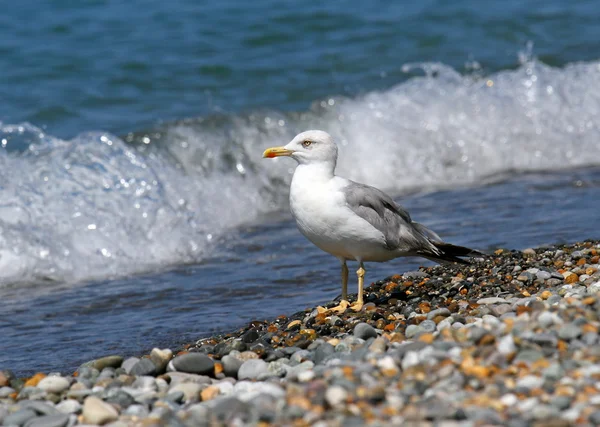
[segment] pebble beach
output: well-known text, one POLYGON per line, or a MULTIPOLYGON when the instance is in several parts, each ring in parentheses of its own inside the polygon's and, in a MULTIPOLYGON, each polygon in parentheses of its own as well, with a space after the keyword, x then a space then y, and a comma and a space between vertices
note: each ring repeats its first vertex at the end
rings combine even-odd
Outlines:
POLYGON ((333 313, 327 305, 268 320, 253 320, 245 327, 228 334, 204 338, 176 349, 153 349, 149 355, 127 358, 111 354, 85 363, 73 373, 48 372, 17 379, 9 370, 0 370, 0 422, 6 426, 61 426, 86 425, 133 426, 273 425, 318 426, 402 425, 475 426, 483 425, 538 426, 600 425, 600 241, 516 251, 500 249, 465 266, 447 265, 429 267, 396 275, 373 283, 365 289, 366 304, 361 312, 333 313))

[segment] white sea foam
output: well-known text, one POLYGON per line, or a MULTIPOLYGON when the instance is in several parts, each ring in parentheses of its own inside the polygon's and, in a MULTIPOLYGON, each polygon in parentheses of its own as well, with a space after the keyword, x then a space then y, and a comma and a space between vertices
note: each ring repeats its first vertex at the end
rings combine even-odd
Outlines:
POLYGON ((0 125, 0 204, 0 284, 48 279, 69 282, 124 275, 203 259, 218 236, 242 223, 255 220, 259 214, 287 207, 287 187, 294 165, 290 159, 261 159, 263 148, 287 143, 298 131, 317 127, 331 132, 340 142, 339 174, 399 193, 415 188, 426 189, 477 184, 495 177, 526 171, 563 169, 586 165, 600 165, 600 62, 573 64, 559 70, 531 60, 515 70, 498 72, 485 78, 466 77, 440 64, 421 64, 406 68, 425 70, 425 76, 412 78, 394 88, 354 98, 332 98, 317 102, 309 112, 290 114, 271 112, 171 124, 136 139, 137 145, 106 133, 88 132, 68 141, 49 136, 33 125, 0 125))

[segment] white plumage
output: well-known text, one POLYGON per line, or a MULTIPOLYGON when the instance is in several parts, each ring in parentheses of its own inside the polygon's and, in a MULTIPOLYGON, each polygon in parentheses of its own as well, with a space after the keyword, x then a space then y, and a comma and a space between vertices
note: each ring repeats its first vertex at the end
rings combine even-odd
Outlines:
POLYGON ((409 214, 386 194, 375 188, 334 175, 337 158, 337 147, 330 135, 322 131, 312 130, 301 133, 285 146, 270 148, 264 152, 263 157, 290 156, 299 163, 294 173, 290 189, 290 207, 300 232, 322 250, 335 256, 340 260, 342 268, 342 301, 337 308, 338 312, 346 309, 348 271, 346 261, 354 260, 359 262, 358 276, 359 290, 357 301, 351 308, 359 311, 363 305, 363 293, 364 261, 384 262, 401 256, 422 256, 436 261, 465 262, 458 256, 471 256, 479 253, 470 249, 445 243, 435 233, 424 226, 412 221, 409 214))

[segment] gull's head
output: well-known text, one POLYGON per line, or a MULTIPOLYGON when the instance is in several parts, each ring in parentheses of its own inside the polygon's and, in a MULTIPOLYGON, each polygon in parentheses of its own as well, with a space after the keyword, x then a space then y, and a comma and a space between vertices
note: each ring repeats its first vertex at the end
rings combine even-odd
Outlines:
POLYGON ((275 147, 264 150, 263 157, 270 158, 285 156, 291 157, 301 164, 320 163, 331 163, 335 165, 338 153, 337 146, 330 135, 326 132, 318 130, 309 130, 299 134, 286 145, 282 147, 275 147))

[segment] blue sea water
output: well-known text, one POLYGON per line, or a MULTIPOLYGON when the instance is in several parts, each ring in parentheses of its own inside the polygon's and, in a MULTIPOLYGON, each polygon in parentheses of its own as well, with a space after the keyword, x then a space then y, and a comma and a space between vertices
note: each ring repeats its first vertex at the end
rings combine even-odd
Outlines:
MULTIPOLYGON (((287 189, 294 166, 289 159, 263 160, 261 154, 265 147, 284 144, 302 129, 319 128, 329 131, 340 143, 339 174, 388 190, 419 220, 450 241, 484 250, 499 247, 520 248, 600 237, 596 225, 600 203, 600 10, 593 1, 417 2, 319 2, 89 1, 75 4, 64 0, 37 2, 26 0, 0 13, 0 263, 0 366, 23 374, 39 370, 72 370, 84 361, 103 354, 137 354, 156 345, 173 347, 215 331, 228 330, 256 318, 277 316, 330 300, 339 293, 337 261, 306 242, 295 229, 287 207, 287 189)), ((421 259, 370 265, 367 279, 374 280, 419 266, 421 259)))

